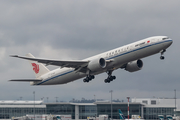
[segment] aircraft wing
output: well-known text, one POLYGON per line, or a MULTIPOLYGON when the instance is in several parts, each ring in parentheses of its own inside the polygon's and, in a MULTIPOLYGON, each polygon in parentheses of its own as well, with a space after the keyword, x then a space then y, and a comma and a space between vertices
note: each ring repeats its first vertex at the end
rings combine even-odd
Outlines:
POLYGON ((8 81, 12 81, 25 82, 38 82, 43 80, 40 79, 12 79, 14 80, 10 80, 8 81))
POLYGON ((38 61, 36 62, 42 63, 48 65, 52 65, 64 67, 69 67, 77 69, 80 68, 84 67, 88 65, 89 61, 79 61, 81 60, 77 61, 79 60, 75 61, 76 60, 70 61, 64 61, 49 59, 38 58, 34 58, 23 56, 13 55, 10 57, 15 57, 19 58, 33 61, 38 61))

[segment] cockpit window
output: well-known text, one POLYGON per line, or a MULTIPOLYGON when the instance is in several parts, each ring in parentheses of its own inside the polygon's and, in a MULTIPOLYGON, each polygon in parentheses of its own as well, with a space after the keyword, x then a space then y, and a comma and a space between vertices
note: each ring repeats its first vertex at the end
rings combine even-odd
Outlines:
POLYGON ((162 38, 162 40, 165 40, 170 38, 168 37, 164 37, 166 38, 162 38))

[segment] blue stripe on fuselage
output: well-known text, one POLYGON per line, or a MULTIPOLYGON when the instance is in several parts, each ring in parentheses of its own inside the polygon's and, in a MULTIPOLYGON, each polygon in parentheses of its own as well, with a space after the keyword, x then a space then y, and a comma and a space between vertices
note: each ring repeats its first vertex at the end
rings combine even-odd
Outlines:
MULTIPOLYGON (((134 50, 129 51, 122 54, 117 55, 106 59, 107 60, 109 60, 123 55, 133 52, 146 48, 151 46, 163 43, 170 42, 173 40, 168 40, 166 41, 162 41, 157 43, 151 44, 146 45, 148 46, 144 46, 140 48, 138 48, 134 50)), ((53 77, 52 78, 48 78, 48 79, 41 82, 36 85, 40 85, 55 78, 68 74, 73 72, 75 70, 71 70, 67 72, 53 77)))
POLYGON ((146 45, 148 46, 144 46, 140 48, 139 48, 126 52, 122 54, 120 54, 106 59, 108 60, 121 56, 126 54, 140 50, 151 46, 159 44, 169 42, 173 40, 168 40, 166 41, 162 41, 157 43, 146 45))
POLYGON ((42 84, 52 79, 65 75, 70 73, 74 71, 75 70, 70 70, 72 71, 69 71, 65 73, 55 76, 51 78, 48 78, 47 80, 41 81, 43 82, 36 84, 38 85, 42 84))

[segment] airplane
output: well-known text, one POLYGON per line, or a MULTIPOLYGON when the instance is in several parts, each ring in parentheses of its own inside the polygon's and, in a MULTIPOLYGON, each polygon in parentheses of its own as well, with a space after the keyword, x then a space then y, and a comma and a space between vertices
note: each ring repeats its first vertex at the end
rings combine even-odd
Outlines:
POLYGON ((78 60, 64 61, 52 59, 36 58, 31 54, 29 52, 26 56, 12 55, 10 56, 13 57, 29 60, 36 77, 35 79, 13 79, 9 81, 13 81, 30 82, 31 85, 51 85, 64 84, 77 80, 81 78, 85 78, 83 80, 84 82, 88 82, 95 78, 95 75, 97 75, 101 73, 106 72, 108 76, 104 81, 105 83, 109 83, 117 78, 115 77, 117 76, 112 76, 112 72, 115 70, 120 68, 130 72, 134 72, 142 69, 143 65, 143 61, 140 59, 159 53, 161 54, 160 59, 162 60, 166 58, 163 55, 167 48, 173 43, 172 39, 166 36, 154 36, 123 46, 106 52, 87 58, 82 60, 78 60), (51 71, 45 66, 52 65, 59 66, 59 68, 51 71))

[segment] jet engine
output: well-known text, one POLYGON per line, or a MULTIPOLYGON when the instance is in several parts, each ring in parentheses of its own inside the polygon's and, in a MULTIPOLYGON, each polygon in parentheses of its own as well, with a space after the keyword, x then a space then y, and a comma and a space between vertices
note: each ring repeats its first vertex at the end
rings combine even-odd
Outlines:
POLYGON ((102 69, 106 67, 106 60, 103 58, 100 58, 90 61, 87 67, 89 69, 92 71, 97 71, 102 69))
POLYGON ((137 60, 127 63, 126 67, 125 68, 126 71, 133 72, 137 71, 142 69, 143 65, 143 64, 142 60, 137 60))

